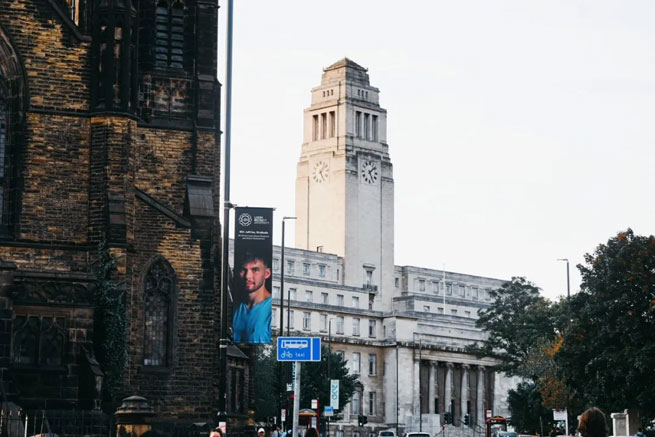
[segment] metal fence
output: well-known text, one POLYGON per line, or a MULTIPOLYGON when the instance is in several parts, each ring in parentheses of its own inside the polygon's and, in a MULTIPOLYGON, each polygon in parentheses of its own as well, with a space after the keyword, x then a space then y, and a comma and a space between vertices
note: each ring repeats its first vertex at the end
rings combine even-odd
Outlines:
POLYGON ((60 437, 112 437, 114 428, 112 418, 101 412, 78 410, 51 410, 17 411, 13 410, 7 411, 2 410, 0 414, 0 437, 20 437, 31 436, 52 437, 56 435, 60 437))

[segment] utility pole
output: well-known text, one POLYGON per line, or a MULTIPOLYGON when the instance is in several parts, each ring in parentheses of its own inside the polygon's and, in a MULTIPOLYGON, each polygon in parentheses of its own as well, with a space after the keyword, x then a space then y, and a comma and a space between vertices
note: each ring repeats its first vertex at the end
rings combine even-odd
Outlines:
POLYGON ((566 262, 567 276, 567 298, 570 298, 570 283, 569 264, 569 260, 565 258, 566 259, 558 259, 558 261, 564 261, 566 262))
MULTIPOLYGON (((281 338, 284 334, 284 277, 285 259, 284 261, 285 253, 285 224, 286 220, 293 220, 297 218, 285 216, 282 219, 281 253, 280 274, 280 322, 279 335, 281 338)), ((284 362, 279 362, 279 376, 278 380, 280 393, 279 392, 278 413, 279 422, 281 425, 281 414, 282 400, 285 396, 286 391, 284 386, 283 373, 284 362)), ((287 302, 287 306, 290 307, 290 302, 287 302)), ((289 323, 287 315, 287 324, 289 323)))
POLYGON ((229 342, 227 335, 228 326, 227 315, 229 267, 229 221, 230 209, 234 206, 230 202, 230 174, 231 140, 231 102, 232 80, 232 57, 233 35, 233 0, 228 0, 227 13, 226 64, 225 95, 225 138, 224 161, 224 206, 221 279, 220 314, 219 364, 220 369, 218 409, 217 418, 218 422, 227 422, 227 350, 229 342))

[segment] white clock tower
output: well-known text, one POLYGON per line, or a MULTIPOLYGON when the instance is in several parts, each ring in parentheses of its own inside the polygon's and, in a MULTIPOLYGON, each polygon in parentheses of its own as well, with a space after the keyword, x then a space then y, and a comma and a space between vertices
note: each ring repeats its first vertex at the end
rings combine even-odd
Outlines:
POLYGON ((379 90, 370 85, 367 70, 349 59, 345 58, 324 69, 321 84, 312 90, 311 106, 304 111, 304 136, 301 155, 297 168, 296 195, 296 230, 295 243, 297 248, 334 253, 344 258, 343 284, 349 286, 368 289, 374 298, 374 309, 391 309, 394 263, 394 188, 393 173, 386 142, 386 110, 379 106, 379 90))

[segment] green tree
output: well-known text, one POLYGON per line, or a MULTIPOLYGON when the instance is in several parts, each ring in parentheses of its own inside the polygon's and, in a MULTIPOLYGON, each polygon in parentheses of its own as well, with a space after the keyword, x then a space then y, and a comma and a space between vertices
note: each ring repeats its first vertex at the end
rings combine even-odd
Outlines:
POLYGON ((515 375, 534 380, 541 375, 543 370, 545 349, 556 339, 557 312, 548 300, 540 296, 538 287, 521 277, 514 277, 499 288, 490 292, 493 301, 490 307, 480 311, 476 326, 485 330, 489 337, 481 344, 469 346, 468 351, 479 356, 494 357, 500 362, 496 368, 510 375, 515 375))
MULTIPOLYGON (((321 362, 302 362, 301 367, 301 386, 300 405, 301 409, 310 407, 312 399, 320 399, 321 405, 329 405, 330 378, 340 380, 339 403, 342 408, 350 401, 355 389, 354 384, 358 377, 349 373, 346 363, 338 354, 332 352, 325 346, 321 347, 321 362), (328 373, 328 359, 330 368, 328 373)), ((283 373, 284 384, 291 381, 290 376, 291 363, 277 363, 277 352, 276 343, 270 345, 259 346, 255 368, 255 379, 257 387, 255 391, 255 420, 264 422, 278 413, 277 409, 280 390, 279 385, 279 372, 283 373)), ((286 385, 284 391, 281 408, 285 408, 287 403, 286 385)), ((287 407, 292 408, 292 401, 287 407)))
POLYGON ((537 435, 543 435, 542 428, 546 433, 551 429, 553 422, 552 410, 544 408, 538 384, 533 381, 519 383, 516 389, 510 390, 508 394, 508 402, 511 413, 511 417, 512 425, 522 433, 537 435))
POLYGON ((570 388, 580 403, 598 406, 606 411, 622 411, 627 408, 639 409, 643 418, 655 418, 655 392, 652 388, 652 377, 655 366, 655 237, 635 236, 632 230, 628 229, 598 246, 593 254, 585 254, 585 265, 578 265, 582 278, 581 291, 570 299, 570 322, 564 332, 562 346, 555 356, 564 381, 570 388))

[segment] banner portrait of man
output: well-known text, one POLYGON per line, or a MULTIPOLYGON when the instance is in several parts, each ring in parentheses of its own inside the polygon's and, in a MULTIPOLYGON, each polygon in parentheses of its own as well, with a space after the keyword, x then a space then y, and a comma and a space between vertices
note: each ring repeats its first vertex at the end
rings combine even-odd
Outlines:
POLYGON ((272 291, 272 208, 235 208, 236 218, 234 252, 234 291, 233 296, 235 303, 233 318, 233 343, 271 343, 272 291))

